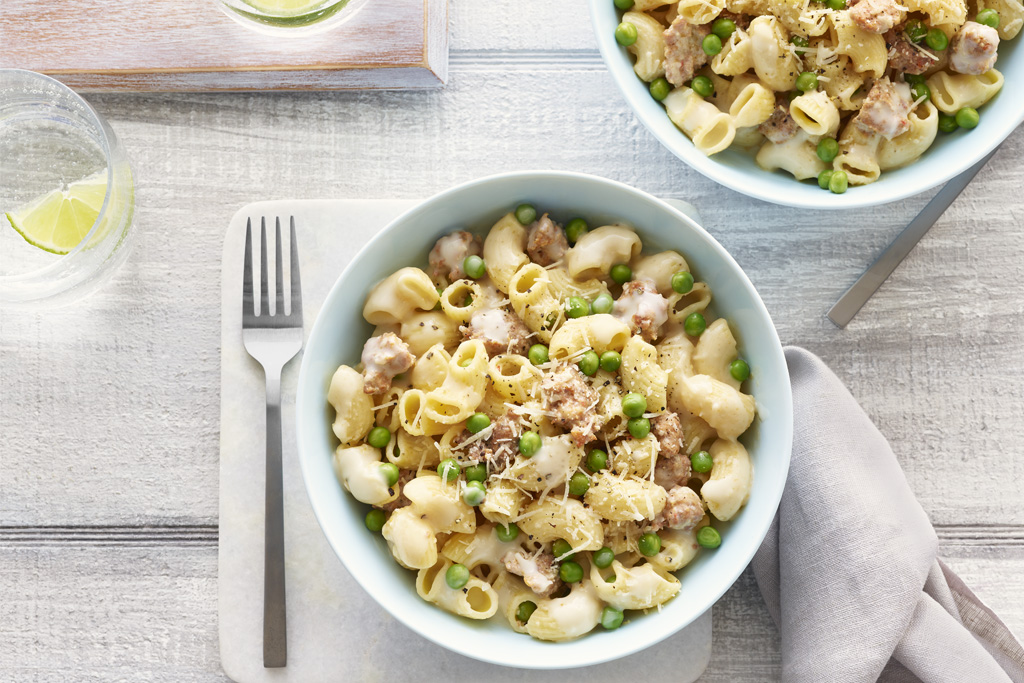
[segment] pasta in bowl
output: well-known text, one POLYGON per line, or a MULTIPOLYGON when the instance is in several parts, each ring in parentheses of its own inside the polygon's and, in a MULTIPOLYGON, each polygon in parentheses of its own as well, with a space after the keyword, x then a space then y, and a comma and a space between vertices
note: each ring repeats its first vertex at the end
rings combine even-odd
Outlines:
POLYGON ((843 208, 884 203, 922 192, 969 168, 1002 141, 1024 118, 1024 113, 1009 96, 998 96, 1005 84, 1024 78, 1015 38, 1024 22, 1024 8, 1018 0, 951 0, 901 3, 894 0, 634 0, 591 0, 591 11, 601 51, 620 88, 642 120, 668 148, 704 174, 739 191, 772 202, 813 208, 843 208))
POLYGON ((318 316, 303 360, 298 401, 300 459, 311 501, 326 536, 353 576, 387 609, 420 634, 470 656, 510 666, 557 668, 597 663, 655 643, 699 616, 732 584, 762 539, 783 489, 791 436, 789 387, 780 345, 763 306, 737 266, 709 236, 677 210, 626 186, 587 176, 539 173, 495 177, 439 195, 385 229, 345 271, 318 316))

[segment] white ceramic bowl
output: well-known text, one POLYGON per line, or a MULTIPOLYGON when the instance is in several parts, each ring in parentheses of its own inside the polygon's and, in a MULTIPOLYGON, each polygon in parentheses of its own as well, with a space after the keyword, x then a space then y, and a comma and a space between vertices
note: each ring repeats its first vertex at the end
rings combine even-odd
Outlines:
POLYGON ((764 538, 782 494, 789 462, 792 433, 792 406, 789 380, 781 345, 765 307, 746 276, 721 245, 686 215, 650 195, 616 182, 588 175, 548 172, 504 174, 468 183, 434 196, 395 220, 371 241, 340 275, 315 321, 302 360, 297 399, 297 431, 301 468, 314 512, 331 546, 356 580, 385 610, 420 635, 467 656, 506 666, 550 669, 586 666, 628 655, 665 639, 703 613, 733 584, 764 538), (501 616, 482 623, 457 617, 419 599, 414 586, 415 573, 395 564, 381 535, 368 532, 362 523, 367 508, 353 499, 337 482, 330 461, 337 442, 330 429, 335 413, 325 400, 329 382, 339 364, 357 364, 363 343, 373 329, 360 316, 369 288, 402 265, 425 264, 427 254, 437 238, 458 227, 483 232, 521 201, 528 201, 562 222, 580 214, 594 225, 621 220, 634 225, 646 248, 673 248, 684 254, 698 278, 711 284, 714 309, 730 321, 753 371, 751 385, 761 416, 743 438, 754 463, 754 484, 748 504, 731 524, 720 524, 724 543, 715 551, 702 551, 694 562, 679 573, 682 591, 659 612, 630 617, 629 623, 614 632, 596 631, 575 641, 556 644, 537 641, 512 631, 501 616))
POLYGON ((710 157, 697 150, 689 138, 670 121, 663 106, 651 97, 648 87, 634 72, 632 56, 615 41, 614 32, 620 21, 621 13, 610 0, 589 0, 592 22, 601 54, 615 81, 630 106, 644 124, 670 151, 702 174, 731 189, 765 201, 799 208, 842 209, 871 206, 892 202, 924 192, 943 183, 974 165, 1006 138, 1024 119, 1024 108, 1012 94, 1016 85, 1024 85, 1024 54, 1018 46, 1023 37, 1000 43, 997 67, 1005 77, 1004 90, 980 109, 981 124, 973 130, 959 130, 951 134, 939 132, 934 144, 919 160, 901 169, 883 172, 879 180, 870 185, 851 188, 840 196, 824 190, 811 181, 799 182, 783 171, 767 172, 758 167, 752 155, 732 148, 710 157))

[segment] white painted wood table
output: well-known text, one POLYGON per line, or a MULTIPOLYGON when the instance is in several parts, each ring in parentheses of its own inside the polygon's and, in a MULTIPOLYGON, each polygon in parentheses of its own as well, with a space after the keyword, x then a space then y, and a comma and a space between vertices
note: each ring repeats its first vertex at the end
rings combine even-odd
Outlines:
MULTIPOLYGON (((434 92, 90 96, 130 150, 138 183, 137 239, 133 255, 105 289, 74 309, 48 315, 0 314, 0 681, 223 681, 218 660, 216 600, 219 378, 219 274, 223 232, 236 208, 253 200, 277 198, 422 197, 481 175, 514 169, 553 168, 597 173, 663 196, 684 197, 700 207, 707 228, 734 254, 761 293, 785 342, 804 345, 822 356, 844 380, 890 440, 919 499, 938 529, 943 556, 1019 635, 1024 633, 1024 406, 1024 233, 1018 224, 1024 214, 1024 134, 1017 132, 845 331, 831 326, 823 313, 934 192, 891 206, 842 214, 804 212, 763 204, 713 184, 667 153, 629 112, 597 55, 584 0, 561 4, 451 0, 452 52, 450 87, 434 92)), ((715 650, 704 681, 759 681, 779 678, 778 636, 748 571, 714 608, 715 650)))

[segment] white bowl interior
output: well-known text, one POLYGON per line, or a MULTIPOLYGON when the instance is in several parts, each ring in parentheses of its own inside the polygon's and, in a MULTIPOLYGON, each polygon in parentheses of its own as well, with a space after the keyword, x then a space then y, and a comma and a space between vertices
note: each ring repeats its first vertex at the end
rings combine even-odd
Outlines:
POLYGON ((369 243, 338 278, 316 321, 304 352, 297 396, 297 421, 301 466, 313 509, 332 547, 364 589, 395 617, 426 638, 465 655, 501 665, 534 668, 564 668, 590 665, 624 656, 662 640, 698 617, 732 585, 759 546, 775 513, 788 469, 792 432, 792 408, 788 373, 779 340, 765 307, 738 265, 708 233, 679 211, 642 192, 602 178, 566 173, 517 173, 472 182, 434 197, 397 219, 369 243), (711 284, 716 310, 727 317, 738 335, 742 354, 753 368, 752 391, 758 402, 761 417, 743 439, 754 461, 755 482, 749 503, 733 523, 716 525, 722 530, 723 545, 715 551, 705 551, 679 574, 683 585, 679 595, 661 609, 634 619, 613 633, 599 629, 576 641, 556 644, 541 642, 513 632, 500 616, 484 623, 459 618, 419 599, 414 588, 415 573, 397 566, 380 535, 367 532, 362 521, 367 508, 350 497, 335 479, 330 460, 337 443, 330 428, 334 415, 325 398, 329 381, 338 364, 357 364, 363 342, 373 329, 361 317, 362 304, 371 286, 401 266, 425 264, 428 251, 438 237, 458 227, 483 232, 520 201, 528 201, 562 221, 581 214, 593 225, 620 220, 634 225, 647 247, 673 248, 684 254, 698 278, 711 284))
POLYGON ((883 172, 879 180, 871 185, 850 188, 845 194, 837 195, 823 190, 811 181, 799 182, 783 171, 767 172, 758 167, 752 155, 730 148, 710 158, 697 150, 687 136, 670 121, 663 106, 651 97, 648 87, 634 72, 632 56, 614 39, 614 31, 620 20, 620 12, 610 0, 590 0, 592 22, 601 54, 615 81, 630 106, 648 129, 674 154, 704 175, 734 190, 769 202, 801 208, 833 209, 863 207, 891 202, 921 193, 939 185, 972 166, 1005 139, 1024 119, 1024 109, 1011 93, 1016 84, 1024 83, 1024 55, 1018 46, 1022 38, 1000 42, 997 68, 1005 77, 1003 91, 980 109, 981 123, 975 130, 959 130, 951 134, 939 133, 932 147, 917 161, 901 169, 883 172))

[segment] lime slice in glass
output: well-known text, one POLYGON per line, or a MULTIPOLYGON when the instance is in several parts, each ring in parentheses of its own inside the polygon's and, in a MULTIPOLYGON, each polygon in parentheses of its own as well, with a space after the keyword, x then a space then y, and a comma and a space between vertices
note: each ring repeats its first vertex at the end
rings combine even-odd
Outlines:
POLYGON ((55 190, 34 200, 14 211, 6 214, 11 224, 27 242, 43 250, 56 254, 67 254, 77 246, 89 232, 96 222, 106 194, 108 173, 104 170, 96 174, 73 183, 65 190, 55 190))
POLYGON ((242 0, 246 4, 263 13, 280 17, 295 17, 315 11, 325 4, 324 0, 242 0))

